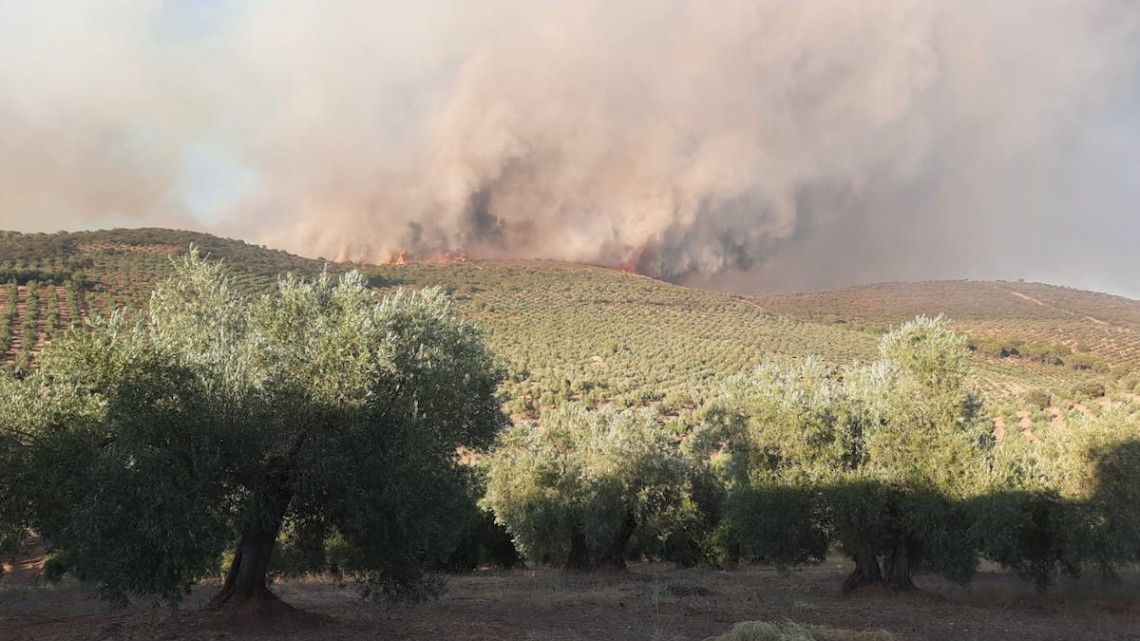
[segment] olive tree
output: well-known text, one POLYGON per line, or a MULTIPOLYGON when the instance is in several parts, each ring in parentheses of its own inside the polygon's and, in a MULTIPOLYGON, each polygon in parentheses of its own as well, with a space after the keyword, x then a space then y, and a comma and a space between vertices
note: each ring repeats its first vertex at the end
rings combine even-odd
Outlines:
POLYGON ((839 371, 813 358, 796 367, 763 365, 751 376, 736 377, 726 383, 722 401, 713 405, 706 414, 704 424, 687 441, 684 448, 697 465, 706 465, 725 485, 724 519, 728 528, 727 539, 737 544, 736 553, 747 559, 762 560, 782 566, 822 561, 830 543, 820 492, 859 465, 860 407, 845 390, 839 371))
POLYGON ((176 263, 175 277, 157 286, 145 316, 132 322, 117 314, 53 343, 21 392, 49 409, 25 420, 4 416, 3 434, 22 434, 21 502, 28 507, 25 522, 70 556, 75 573, 98 584, 107 596, 121 599, 132 593, 174 598, 193 580, 211 571, 226 548, 234 552, 215 606, 274 599, 265 582, 270 560, 283 528, 318 546, 335 533, 349 549, 344 569, 355 573, 366 596, 407 598, 424 586, 422 570, 451 542, 466 480, 456 448, 484 448, 506 422, 495 394, 501 375, 473 326, 461 319, 448 298, 436 288, 377 300, 357 273, 311 281, 284 278, 274 293, 250 300, 234 291, 221 265, 201 260, 194 251, 176 263))
POLYGON ((705 425, 693 435, 690 447, 722 477, 728 491, 726 517, 745 555, 786 565, 821 560, 833 541, 856 562, 846 587, 885 582, 896 588, 910 587, 912 569, 923 566, 963 580, 977 565, 962 516, 962 499, 975 491, 989 445, 981 401, 971 381, 964 339, 949 329, 944 319, 919 318, 885 335, 880 344, 881 360, 869 366, 833 368, 812 359, 797 366, 762 366, 754 376, 735 379, 727 386, 724 400, 708 412, 705 425))
POLYGON ((589 410, 575 403, 543 414, 538 423, 520 422, 502 433, 490 453, 478 463, 486 472, 486 494, 482 502, 513 537, 521 552, 529 559, 563 564, 566 569, 584 570, 601 567, 624 568, 629 541, 637 534, 661 538, 682 521, 689 507, 687 465, 674 453, 674 444, 649 410, 589 410))
POLYGON ((969 580, 977 566, 976 554, 969 539, 965 502, 983 489, 988 455, 993 445, 992 429, 968 362, 967 338, 951 330, 945 318, 920 317, 886 334, 880 342, 880 366, 870 368, 860 387, 874 418, 864 436, 865 457, 864 472, 875 482, 886 486, 884 511, 897 516, 888 534, 888 546, 883 559, 884 579, 894 588, 909 588, 912 568, 923 567, 959 581, 969 580))
POLYGON ((1062 424, 1053 424, 1039 428, 1040 443, 1032 444, 1021 438, 1004 438, 994 450, 991 490, 975 501, 972 529, 982 554, 990 559, 1012 569, 1044 590, 1059 573, 1075 576, 1090 566, 1110 575, 1118 565, 1140 562, 1140 516, 1135 508, 1140 499, 1140 408, 1123 403, 1106 409, 1101 416, 1078 416, 1062 424))

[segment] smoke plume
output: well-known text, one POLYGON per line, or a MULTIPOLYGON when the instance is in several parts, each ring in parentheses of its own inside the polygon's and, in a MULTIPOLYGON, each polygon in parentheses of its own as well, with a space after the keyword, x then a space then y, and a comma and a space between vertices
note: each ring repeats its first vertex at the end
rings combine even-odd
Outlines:
POLYGON ((1006 0, 1002 2, 919 0, 785 2, 781 0, 517 0, 329 3, 304 0, 212 0, 195 14, 162 1, 48 0, 0 5, 0 226, 22 228, 195 220, 194 195, 186 183, 188 157, 211 158, 248 176, 240 191, 196 224, 306 254, 377 262, 405 249, 411 256, 463 251, 474 257, 539 257, 631 266, 645 273, 727 287, 809 287, 861 280, 984 275, 1050 277, 1051 242, 1109 275, 1140 267, 1131 251, 1102 244, 1088 228, 1121 226, 1136 237, 1137 153, 1123 141, 1140 139, 1123 114, 1138 103, 1140 7, 1129 0, 1006 0))

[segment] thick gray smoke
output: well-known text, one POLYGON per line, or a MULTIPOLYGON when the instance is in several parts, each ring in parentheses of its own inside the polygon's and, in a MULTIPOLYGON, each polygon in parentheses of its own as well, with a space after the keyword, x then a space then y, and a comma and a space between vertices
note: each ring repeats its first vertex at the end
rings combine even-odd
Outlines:
MULTIPOLYGON (((521 0, 329 3, 304 0, 215 0, 193 15, 162 1, 65 0, 0 6, 0 226, 23 228, 29 211, 39 226, 184 220, 195 212, 184 181, 188 156, 222 157, 249 176, 241 197, 209 215, 213 229, 326 258, 384 261, 400 248, 419 255, 461 250, 478 257, 538 257, 633 265, 643 272, 716 284, 708 275, 728 273, 730 287, 798 287, 877 279, 970 275, 1049 276, 1047 259, 1024 248, 1074 238, 1066 229, 1095 205, 1136 234, 1133 152, 1112 140, 1140 137, 1119 112, 1137 100, 1139 7, 1128 0, 1017 0, 989 1, 893 0, 790 2, 779 0, 521 0)), ((1108 271, 1136 263, 1124 251, 1108 271)))

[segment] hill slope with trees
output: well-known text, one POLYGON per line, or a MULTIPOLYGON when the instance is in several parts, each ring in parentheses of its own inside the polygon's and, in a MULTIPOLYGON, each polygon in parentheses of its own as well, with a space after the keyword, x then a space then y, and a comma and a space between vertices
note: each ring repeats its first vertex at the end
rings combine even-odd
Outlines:
POLYGON ((1140 301, 1117 296, 1045 284, 1020 281, 959 281, 889 283, 806 292, 760 295, 751 298, 768 310, 815 322, 845 323, 873 328, 897 324, 916 316, 944 314, 953 319, 955 326, 976 337, 1001 341, 1015 339, 1046 345, 1061 344, 1078 353, 1092 354, 1113 363, 1140 364, 1140 301))
POLYGON ((814 292, 746 297, 695 290, 611 269, 544 261, 415 263, 400 265, 353 265, 299 257, 285 252, 200 233, 156 228, 46 234, 0 233, 0 363, 28 370, 43 344, 86 317, 143 308, 155 283, 171 274, 171 258, 196 244, 204 255, 225 261, 237 288, 247 293, 268 292, 282 272, 312 277, 326 269, 332 276, 357 268, 381 292, 438 285, 453 293, 465 315, 481 324, 490 346, 511 371, 506 386, 511 414, 532 418, 569 400, 654 407, 688 422, 687 411, 706 402, 714 378, 751 370, 765 362, 817 356, 837 364, 874 359, 876 338, 890 327, 920 314, 946 313, 972 340, 983 391, 1016 423, 1036 405, 1071 414, 1079 401, 1114 391, 1132 394, 1140 381, 1130 370, 1140 358, 1140 301, 1031 283, 963 281, 880 285, 814 292))

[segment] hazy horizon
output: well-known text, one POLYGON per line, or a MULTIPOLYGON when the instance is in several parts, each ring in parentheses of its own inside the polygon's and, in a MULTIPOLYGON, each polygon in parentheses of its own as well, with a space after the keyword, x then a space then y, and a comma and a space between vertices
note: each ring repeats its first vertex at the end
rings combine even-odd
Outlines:
POLYGON ((329 3, 300 0, 141 0, 60 0, 40 3, 0 2, 0 228, 27 232, 153 226, 196 229, 314 257, 382 262, 400 248, 423 254, 458 251, 486 258, 545 258, 625 266, 687 285, 740 292, 793 291, 888 281, 1021 279, 1140 297, 1140 5, 1129 0, 965 2, 915 0, 789 4, 772 0, 632 0, 622 3, 521 0, 329 3))

